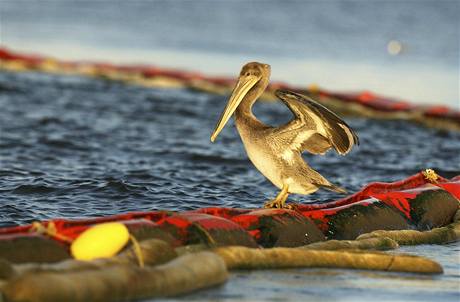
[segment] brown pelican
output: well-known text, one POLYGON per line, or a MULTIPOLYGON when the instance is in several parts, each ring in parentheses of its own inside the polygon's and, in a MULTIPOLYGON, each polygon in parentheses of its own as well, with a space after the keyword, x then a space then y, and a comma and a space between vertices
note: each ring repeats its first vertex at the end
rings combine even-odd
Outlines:
POLYGON ((271 127, 258 120, 252 113, 252 107, 268 85, 270 74, 270 65, 256 62, 251 62, 243 66, 236 85, 211 137, 212 143, 235 112, 235 123, 244 145, 249 158, 259 171, 282 191, 274 199, 266 203, 264 207, 271 207, 284 208, 286 199, 290 193, 303 194, 311 194, 320 188, 324 188, 345 194, 345 190, 331 183, 316 171, 311 168, 302 158, 301 153, 307 151, 313 154, 323 154, 331 148, 335 149, 339 154, 343 155, 349 152, 355 144, 360 144, 357 135, 344 121, 331 111, 306 96, 286 90, 278 90, 274 93, 293 112, 294 118, 286 124, 279 127, 271 127))

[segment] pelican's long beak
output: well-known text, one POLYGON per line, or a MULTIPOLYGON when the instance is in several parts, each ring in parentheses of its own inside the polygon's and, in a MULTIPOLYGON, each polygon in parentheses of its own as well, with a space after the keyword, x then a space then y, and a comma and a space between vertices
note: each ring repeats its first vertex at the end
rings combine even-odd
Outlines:
POLYGON ((216 126, 216 127, 211 136, 211 142, 214 142, 216 138, 228 121, 245 96, 249 91, 260 79, 260 77, 253 75, 243 75, 239 77, 239 78, 237 83, 227 104, 216 126))

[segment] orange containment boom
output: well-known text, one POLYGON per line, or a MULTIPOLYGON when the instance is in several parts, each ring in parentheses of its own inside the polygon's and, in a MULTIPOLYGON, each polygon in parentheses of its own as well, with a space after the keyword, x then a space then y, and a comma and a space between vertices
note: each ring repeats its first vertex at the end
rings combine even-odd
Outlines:
MULTIPOLYGON (((58 74, 64 74, 88 76, 148 87, 173 88, 185 88, 218 94, 229 94, 234 84, 234 79, 227 77, 213 77, 195 72, 175 70, 146 65, 117 65, 105 63, 82 61, 68 62, 44 56, 20 54, 0 47, 0 69, 17 72, 28 71, 37 71, 58 74)), ((274 92, 281 88, 290 90, 311 96, 340 115, 358 116, 379 119, 399 119, 412 121, 430 127, 449 130, 460 131, 460 112, 444 106, 418 106, 405 101, 386 98, 367 91, 359 93, 338 93, 324 90, 314 85, 307 87, 295 87, 279 82, 270 84, 262 96, 263 99, 272 100, 276 99, 274 92)))
POLYGON ((426 170, 400 181, 389 183, 371 183, 358 192, 348 197, 327 203, 309 204, 293 204, 292 209, 253 209, 205 208, 182 212, 163 211, 135 212, 104 217, 79 220, 57 219, 21 226, 0 228, 0 257, 16 263, 33 261, 40 262, 53 262, 62 260, 70 257, 69 250, 70 243, 91 226, 109 222, 119 222, 126 226, 130 234, 139 241, 147 239, 160 239, 175 247, 202 244, 209 246, 231 246, 235 245, 253 248, 258 247, 297 247, 332 239, 337 240, 354 240, 363 234, 375 231, 408 230, 424 231, 443 227, 453 222, 455 214, 459 208, 460 190, 460 176, 448 179, 438 176, 431 170, 426 170))
POLYGON ((146 298, 173 296, 221 284, 229 278, 228 271, 234 269, 320 268, 360 269, 425 274, 440 274, 444 271, 440 264, 424 257, 372 251, 394 249, 400 245, 439 244, 460 240, 460 176, 449 179, 442 178, 431 170, 426 170, 401 181, 390 183, 371 183, 360 191, 346 198, 331 202, 318 204, 294 204, 291 209, 252 209, 206 208, 183 212, 160 211, 131 213, 81 220, 56 219, 27 225, 0 229, 0 299, 7 301, 28 301, 32 302, 55 301, 127 301, 146 298), (109 242, 108 249, 124 246, 119 252, 98 253, 105 230, 123 241, 115 247, 109 242), (75 254, 75 245, 84 252, 102 257, 91 261, 72 260, 71 249, 75 254), (91 237, 98 241, 96 255, 91 237), (131 244, 127 243, 126 230, 133 239, 131 244))

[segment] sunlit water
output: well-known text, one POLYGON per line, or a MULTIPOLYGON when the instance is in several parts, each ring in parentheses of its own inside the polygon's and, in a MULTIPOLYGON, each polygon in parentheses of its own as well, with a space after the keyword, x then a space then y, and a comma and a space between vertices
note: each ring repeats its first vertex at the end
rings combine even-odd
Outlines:
POLYGON ((253 60, 272 64, 274 79, 305 86, 314 83, 326 88, 338 90, 371 90, 385 95, 421 103, 446 104, 459 110, 460 2, 455 0, 393 1, 242 1, 218 1, 208 0, 186 1, 63 1, 2 0, 0 4, 1 44, 20 50, 41 53, 65 59, 96 59, 120 63, 147 62, 166 67, 186 68, 207 73, 234 76, 243 63, 253 60), (402 43, 402 52, 396 56, 389 54, 387 46, 392 39, 402 43))
MULTIPOLYGON (((214 144, 210 143, 209 136, 226 101, 225 97, 184 90, 142 88, 87 78, 54 76, 34 73, 0 73, 0 226, 16 225, 38 220, 62 217, 72 218, 101 216, 131 211, 163 209, 184 210, 210 206, 258 207, 276 194, 276 190, 249 162, 232 123, 225 128, 214 144)), ((349 301, 387 300, 396 301, 459 301, 459 244, 405 248, 400 251, 426 255, 441 262, 447 272, 441 276, 427 276, 339 270, 299 270, 233 273, 229 282, 220 287, 186 296, 181 300, 210 301, 232 300, 349 301)), ((324 156, 306 156, 310 164, 333 182, 353 192, 369 182, 399 180, 426 168, 433 168, 443 176, 450 177, 460 174, 460 134, 429 129, 405 122, 353 119, 348 121, 358 134, 362 144, 344 158, 331 152, 324 156)), ((290 118, 290 113, 279 103, 262 103, 256 105, 256 114, 266 123, 279 124, 290 118)), ((292 200, 301 202, 322 201, 341 197, 331 192, 320 191, 308 197, 292 196, 292 200)))

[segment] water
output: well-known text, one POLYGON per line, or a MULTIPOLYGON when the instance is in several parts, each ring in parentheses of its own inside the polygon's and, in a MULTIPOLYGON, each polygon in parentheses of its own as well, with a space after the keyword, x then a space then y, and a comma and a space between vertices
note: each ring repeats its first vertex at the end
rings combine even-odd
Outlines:
MULTIPOLYGON (((184 210, 210 206, 223 206, 248 208, 259 207, 278 192, 249 162, 232 123, 225 128, 214 145, 208 139, 226 101, 226 97, 184 90, 143 88, 88 78, 27 73, 0 73, 0 182, 0 226, 7 226, 60 217, 72 218, 101 216, 131 211, 163 209, 184 210)), ((304 270, 234 273, 228 283, 220 287, 183 297, 183 301, 192 300, 223 301, 240 299, 249 300, 332 300, 365 301, 373 297, 378 300, 396 300, 457 301, 460 278, 459 245, 425 246, 402 250, 427 255, 446 264, 446 275, 432 277, 333 270, 304 270)), ((335 183, 353 192, 369 182, 399 180, 430 166, 446 178, 460 174, 460 133, 433 130, 404 122, 353 119, 348 121, 360 137, 361 145, 344 158, 331 152, 324 156, 305 156, 311 165, 335 183)), ((271 124, 280 124, 291 117, 284 105, 273 103, 256 104, 255 113, 264 121, 271 124)), ((291 200, 303 202, 322 201, 341 197, 334 192, 320 191, 310 196, 292 196, 291 200)))
MULTIPOLYGON (((1 225, 28 223, 34 220, 61 217, 85 217, 107 215, 128 211, 161 209, 184 210, 208 206, 257 207, 276 195, 276 188, 263 177, 249 162, 232 122, 212 145, 208 139, 226 102, 226 97, 183 90, 167 90, 143 88, 88 78, 55 76, 31 73, 0 73, 0 163, 1 225)), ((357 119, 349 121, 360 137, 361 145, 344 158, 330 151, 326 156, 305 156, 311 165, 333 182, 353 192, 372 181, 389 181, 401 179, 426 168, 433 168, 442 175, 449 177, 460 174, 460 134, 427 129, 408 123, 357 119)), ((255 113, 268 124, 279 124, 291 118, 287 108, 277 103, 257 103, 255 113)), ((312 202, 338 198, 337 194, 325 190, 308 197, 293 196, 293 200, 312 202)))
POLYGON ((422 103, 444 104, 459 109, 460 5, 459 0, 389 1, 236 1, 216 1, 210 0, 186 1, 44 1, 2 0, 0 6, 1 44, 25 51, 42 53, 65 59, 97 59, 121 63, 146 62, 168 67, 186 68, 208 73, 234 76, 245 62, 253 60, 271 63, 275 79, 298 85, 316 83, 325 88, 340 90, 360 90, 367 89, 386 95, 422 103), (401 54, 394 57, 387 52, 387 44, 392 40, 399 40, 403 46, 401 54))

